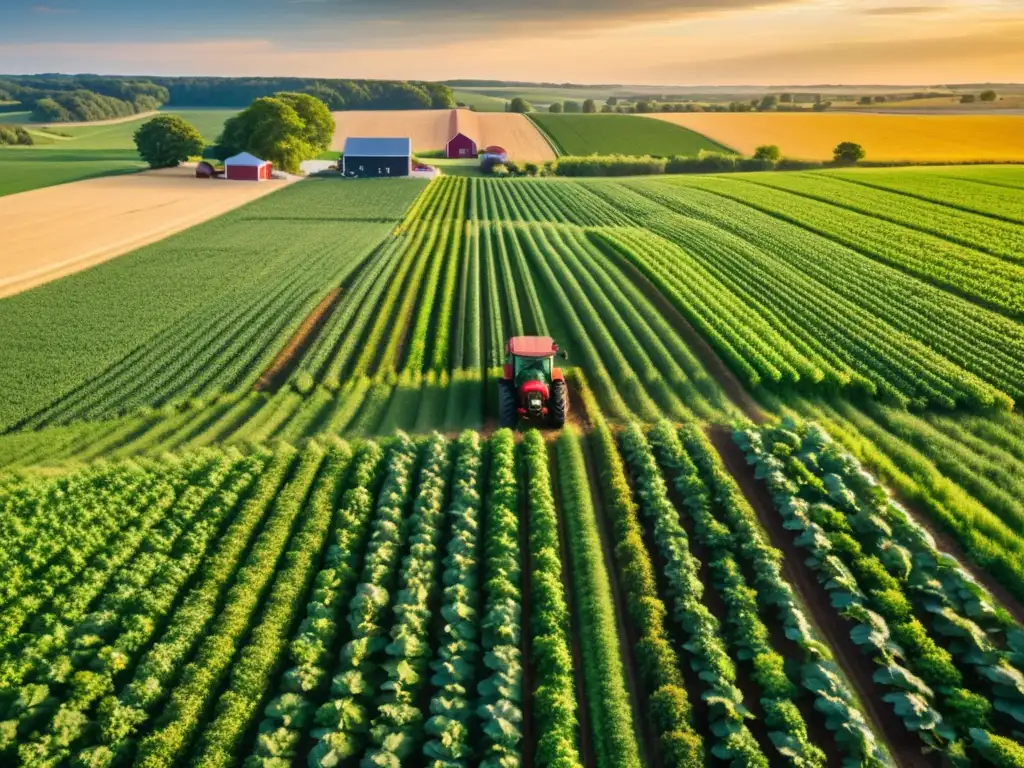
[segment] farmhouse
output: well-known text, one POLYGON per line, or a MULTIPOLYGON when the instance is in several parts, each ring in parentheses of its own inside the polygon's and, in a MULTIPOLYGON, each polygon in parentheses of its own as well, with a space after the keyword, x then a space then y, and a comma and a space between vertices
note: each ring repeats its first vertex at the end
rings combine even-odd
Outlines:
POLYGON ((407 176, 411 173, 412 156, 411 143, 410 138, 366 138, 350 137, 346 140, 342 162, 342 174, 348 176, 372 177, 407 176))
POLYGON ((260 159, 246 152, 225 159, 225 177, 230 180, 240 180, 257 181, 268 180, 272 178, 272 163, 260 159))

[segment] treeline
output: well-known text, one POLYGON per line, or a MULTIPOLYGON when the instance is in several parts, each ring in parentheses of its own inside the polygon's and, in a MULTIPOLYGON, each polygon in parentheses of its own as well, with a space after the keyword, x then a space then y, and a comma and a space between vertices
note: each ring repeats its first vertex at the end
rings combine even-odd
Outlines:
POLYGON ((0 99, 20 102, 19 109, 31 110, 34 122, 67 122, 102 120, 128 116, 157 109, 171 102, 177 107, 246 107, 257 99, 281 92, 305 93, 323 100, 332 110, 447 109, 456 107, 451 88, 441 84, 416 81, 329 80, 302 78, 150 77, 134 78, 86 75, 0 76, 0 99))
POLYGON ((102 120, 128 116, 157 109, 169 100, 168 90, 146 79, 77 75, 35 75, 0 78, 0 90, 21 103, 21 108, 32 111, 31 119, 36 122, 68 122, 102 120))
POLYGON ((169 90, 170 102, 177 107, 245 107, 258 98, 267 97, 279 92, 307 93, 322 99, 333 110, 422 109, 449 109, 455 107, 455 100, 450 87, 441 84, 415 81, 353 80, 297 78, 157 77, 153 77, 151 81, 169 90))

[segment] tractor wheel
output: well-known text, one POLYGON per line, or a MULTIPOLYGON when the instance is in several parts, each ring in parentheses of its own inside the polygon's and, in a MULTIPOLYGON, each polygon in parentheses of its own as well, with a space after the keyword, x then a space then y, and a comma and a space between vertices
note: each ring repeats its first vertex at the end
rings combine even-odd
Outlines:
POLYGON ((515 428, 518 420, 518 414, 515 389, 513 382, 506 380, 499 380, 498 387, 499 423, 502 428, 515 428))
POLYGON ((560 380, 552 382, 550 392, 549 415, 550 425, 556 428, 560 428, 564 426, 567 412, 569 407, 567 387, 565 381, 560 380))

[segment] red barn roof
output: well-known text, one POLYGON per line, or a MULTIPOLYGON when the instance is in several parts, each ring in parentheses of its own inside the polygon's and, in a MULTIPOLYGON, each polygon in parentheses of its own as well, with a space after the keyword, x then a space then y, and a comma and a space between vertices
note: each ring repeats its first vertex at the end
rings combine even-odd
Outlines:
POLYGON ((507 151, 503 147, 496 145, 492 145, 485 148, 484 152, 485 154, 502 155, 507 155, 507 151))
POLYGON ((508 354, 525 357, 547 357, 558 351, 551 337, 541 336, 522 336, 511 338, 508 343, 508 354))

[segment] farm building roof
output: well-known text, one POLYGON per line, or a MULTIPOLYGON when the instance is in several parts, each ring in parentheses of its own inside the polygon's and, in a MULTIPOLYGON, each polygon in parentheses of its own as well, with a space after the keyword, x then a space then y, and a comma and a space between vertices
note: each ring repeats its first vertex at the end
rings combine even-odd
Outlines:
POLYGON ((510 354, 525 357, 545 357, 553 354, 557 349, 551 337, 541 336, 522 336, 511 338, 508 343, 510 354))
POLYGON ((224 161, 225 166, 231 165, 240 166, 252 166, 259 167, 269 162, 262 160, 247 152, 244 152, 229 158, 224 161))
POLYGON ((400 138, 370 138, 348 137, 345 142, 344 155, 350 156, 401 157, 412 156, 411 139, 406 137, 400 138))
POLYGON ((492 145, 485 148, 484 151, 485 154, 500 155, 505 155, 507 154, 506 150, 502 147, 497 145, 492 145))

